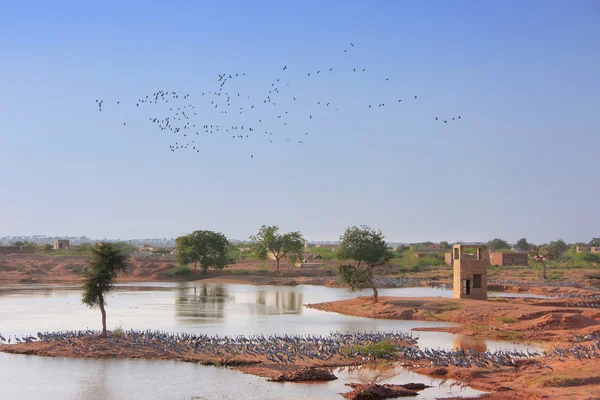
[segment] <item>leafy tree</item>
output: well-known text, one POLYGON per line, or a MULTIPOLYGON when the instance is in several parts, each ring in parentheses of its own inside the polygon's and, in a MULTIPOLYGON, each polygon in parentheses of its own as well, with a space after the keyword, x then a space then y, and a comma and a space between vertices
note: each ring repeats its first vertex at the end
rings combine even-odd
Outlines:
POLYGON ((51 252, 53 250, 53 246, 50 244, 47 244, 43 245, 43 250, 47 252, 51 252))
POLYGON ((544 280, 548 280, 546 265, 546 260, 552 259, 556 257, 556 251, 553 247, 549 246, 541 246, 531 245, 530 249, 529 254, 533 259, 533 261, 542 264, 542 275, 544 280))
POLYGON ((373 291, 374 303, 378 302, 378 291, 373 281, 374 275, 374 267, 383 264, 389 260, 391 256, 381 231, 376 231, 367 226, 354 226, 346 229, 345 233, 340 238, 340 245, 337 252, 338 258, 342 260, 353 260, 358 263, 355 265, 340 265, 338 272, 341 281, 349 285, 351 291, 355 291, 370 287, 373 291))
POLYGON ((521 250, 528 251, 530 250, 530 244, 528 243, 526 238, 520 238, 515 245, 515 247, 521 250))
POLYGON ((85 271, 86 279, 83 288, 82 299, 82 303, 91 308, 100 308, 102 319, 102 331, 101 336, 106 337, 107 333, 106 324, 105 297, 113 288, 113 280, 128 267, 128 257, 117 244, 112 243, 100 242, 91 248, 91 259, 89 263, 89 267, 85 271))
POLYGON ((442 248, 446 249, 450 248, 450 244, 446 241, 441 241, 440 244, 444 247, 442 248))
POLYGON ((600 238, 593 238, 589 243, 588 245, 591 246, 596 247, 600 247, 600 238))
POLYGON ((554 257, 558 257, 567 250, 569 246, 568 246, 564 240, 560 239, 555 241, 550 242, 547 246, 552 252, 554 257))
POLYGON ((493 239, 488 244, 490 251, 496 251, 502 249, 510 249, 511 246, 504 240, 497 238, 493 239))
POLYGON ((261 259, 266 259, 268 253, 272 254, 276 261, 276 272, 279 273, 280 264, 280 260, 288 255, 293 255, 298 258, 302 258, 305 244, 305 240, 300 232, 296 231, 280 234, 278 226, 269 226, 263 225, 259 230, 257 234, 250 237, 255 254, 261 259))
POLYGON ((205 230, 195 231, 188 235, 176 238, 176 253, 177 261, 184 266, 193 263, 196 270, 199 262, 204 274, 209 268, 218 269, 223 269, 235 261, 229 255, 229 242, 225 236, 221 233, 205 230))

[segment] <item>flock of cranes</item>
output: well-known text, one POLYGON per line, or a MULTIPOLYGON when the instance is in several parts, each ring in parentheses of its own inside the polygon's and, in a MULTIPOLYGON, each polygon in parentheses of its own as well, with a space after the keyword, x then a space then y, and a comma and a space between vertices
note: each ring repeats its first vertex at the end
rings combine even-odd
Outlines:
MULTIPOLYGON (((273 79, 263 92, 241 93, 234 84, 237 80, 248 79, 246 72, 224 72, 217 75, 214 89, 195 94, 170 90, 159 90, 135 99, 135 109, 141 108, 151 114, 146 118, 160 130, 172 133, 175 137, 168 150, 174 153, 183 150, 190 150, 200 154, 203 150, 201 135, 214 135, 219 134, 237 141, 245 141, 261 139, 270 144, 277 142, 302 145, 311 131, 318 130, 318 113, 339 111, 343 104, 336 104, 330 99, 312 99, 303 98, 300 92, 295 92, 293 88, 306 86, 301 82, 289 78, 303 76, 294 72, 286 63, 281 69, 280 76, 273 79), (220 114, 227 123, 216 123, 214 113, 220 114), (241 117, 245 122, 236 123, 241 117), (299 106, 300 99, 305 101, 299 106)), ((328 74, 336 74, 340 69, 331 67, 305 72, 305 79, 313 79, 317 76, 328 74)), ((366 74, 368 69, 350 65, 350 60, 347 58, 342 61, 342 69, 353 74, 366 74)), ((461 120, 461 115, 448 118, 435 117, 435 121, 446 123, 461 120)), ((386 101, 374 104, 364 104, 365 109, 386 107, 386 101)), ((100 113, 105 108, 104 99, 95 99, 100 113)), ((342 51, 346 55, 355 51, 356 46, 351 42, 349 47, 342 51)), ((115 100, 110 103, 117 108, 121 107, 121 100, 115 100)), ((393 102, 396 106, 401 106, 403 98, 393 102)), ((408 100, 417 101, 419 96, 415 95, 408 100)), ((123 127, 127 127, 127 121, 122 121, 123 127)), ((389 83, 390 79, 386 77, 383 81, 389 83)), ((254 159, 254 154, 250 152, 250 157, 254 159)), ((387 104, 388 108, 394 104, 387 104)))

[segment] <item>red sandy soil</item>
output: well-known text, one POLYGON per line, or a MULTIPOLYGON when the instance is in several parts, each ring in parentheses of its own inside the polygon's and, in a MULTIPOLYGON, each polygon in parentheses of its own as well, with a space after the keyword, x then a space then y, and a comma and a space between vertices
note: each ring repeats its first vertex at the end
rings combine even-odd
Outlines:
MULTIPOLYGON (((326 268, 300 268, 292 267, 282 262, 279 274, 275 274, 275 266, 274 261, 260 261, 248 260, 238 261, 224 270, 218 271, 210 270, 205 275, 199 270, 191 269, 191 274, 187 276, 177 276, 172 273, 177 266, 175 256, 165 256, 130 260, 131 265, 127 272, 119 276, 118 282, 171 281, 184 281, 209 279, 213 282, 263 284, 284 284, 291 285, 303 283, 318 284, 324 285, 331 281, 335 274, 335 267, 333 262, 322 261, 326 268)), ((10 255, 0 255, 0 284, 29 283, 78 283, 83 281, 82 273, 89 261, 89 257, 85 256, 10 255)))
MULTIPOLYGON (((355 299, 307 305, 312 308, 350 315, 374 318, 431 320, 457 322, 465 325, 455 328, 434 328, 429 330, 448 331, 481 337, 520 340, 525 339, 543 341, 550 345, 567 345, 565 341, 575 334, 580 335, 600 331, 600 311, 566 306, 565 300, 558 301, 523 299, 492 299, 488 301, 424 298, 380 298, 380 303, 373 303, 372 297, 361 297, 355 299)), ((561 361, 557 358, 545 357, 541 361, 553 368, 540 368, 530 361, 522 363, 518 368, 504 367, 497 369, 486 369, 475 367, 469 369, 453 367, 443 368, 434 368, 426 364, 406 364, 416 372, 437 377, 457 379, 476 389, 492 392, 482 398, 495 400, 540 399, 544 398, 580 400, 600 399, 600 359, 591 359, 579 361, 569 357, 561 361)))

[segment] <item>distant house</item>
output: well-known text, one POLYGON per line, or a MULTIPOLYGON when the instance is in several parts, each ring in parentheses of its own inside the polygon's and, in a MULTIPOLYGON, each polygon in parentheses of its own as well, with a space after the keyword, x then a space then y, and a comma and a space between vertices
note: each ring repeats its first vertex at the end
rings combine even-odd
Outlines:
POLYGON ((590 252, 590 248, 587 246, 576 246, 576 253, 585 253, 590 252))
POLYGON ((498 266, 512 265, 527 266, 528 264, 528 254, 523 252, 490 252, 490 264, 498 266))
POLYGON ((591 246, 590 248, 590 252, 593 253, 600 253, 600 246, 591 246))
POLYGON ((305 246, 303 247, 308 248, 314 248, 316 245, 313 243, 305 243, 305 246))
POLYGON ((445 262, 448 266, 453 266, 453 260, 452 253, 450 252, 448 252, 444 254, 445 262))
POLYGON ((66 240, 55 240, 54 245, 54 250, 66 250, 70 248, 70 242, 67 238, 66 240))

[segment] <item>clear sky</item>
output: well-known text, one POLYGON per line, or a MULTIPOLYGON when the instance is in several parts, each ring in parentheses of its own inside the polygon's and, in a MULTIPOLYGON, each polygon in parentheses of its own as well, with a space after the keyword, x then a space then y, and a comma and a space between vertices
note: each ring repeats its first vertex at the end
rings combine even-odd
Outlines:
POLYGON ((263 224, 278 224, 283 231, 299 230, 310 240, 336 240, 348 225, 366 224, 383 231, 389 241, 488 240, 496 236, 512 241, 524 236, 535 242, 552 240, 585 241, 600 234, 600 1, 243 1, 7 1, 0 8, 0 171, 0 235, 85 235, 98 238, 173 237, 198 229, 218 230, 231 238, 245 239, 263 224), (188 150, 172 152, 168 146, 190 140, 150 122, 151 117, 165 117, 173 105, 194 104, 193 124, 254 127, 248 138, 234 140, 230 132, 199 132, 188 150), (240 73, 226 84, 232 100, 228 114, 215 110, 206 92, 219 90, 218 73, 240 73), (135 107, 138 100, 159 90, 191 94, 185 101, 135 107), (263 102, 276 79, 281 79, 275 107, 263 102), (99 113, 96 99, 105 100, 99 113))

